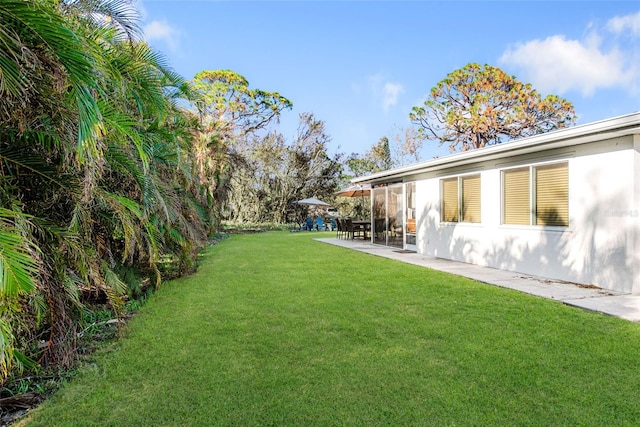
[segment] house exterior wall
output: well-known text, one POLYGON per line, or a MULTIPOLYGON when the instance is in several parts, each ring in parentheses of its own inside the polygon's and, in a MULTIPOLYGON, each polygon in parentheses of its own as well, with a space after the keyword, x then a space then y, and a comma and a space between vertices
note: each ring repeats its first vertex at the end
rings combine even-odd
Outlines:
POLYGON ((637 134, 559 149, 471 164, 461 169, 446 169, 424 174, 416 180, 418 233, 417 250, 422 254, 550 278, 592 285, 621 292, 640 294, 640 139, 637 134), (502 199, 501 170, 511 167, 538 164, 556 161, 568 161, 569 189, 569 227, 523 226, 501 224, 502 199), (481 223, 444 223, 440 221, 440 179, 467 173, 481 173, 481 223))
POLYGON ((634 135, 633 143, 634 147, 632 153, 634 161, 633 192, 634 192, 633 203, 633 208, 630 217, 633 224, 632 226, 633 234, 633 242, 632 252, 634 255, 631 260, 632 264, 634 267, 634 276, 633 289, 632 293, 636 294, 640 294, 640 135, 634 135))

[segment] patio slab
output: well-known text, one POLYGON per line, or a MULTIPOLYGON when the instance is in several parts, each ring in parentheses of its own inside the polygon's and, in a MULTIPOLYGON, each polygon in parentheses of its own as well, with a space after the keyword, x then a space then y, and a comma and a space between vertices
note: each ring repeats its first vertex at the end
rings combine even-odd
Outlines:
POLYGON ((335 238, 318 238, 314 240, 334 245, 371 254, 470 278, 485 283, 515 290, 546 298, 557 300, 569 305, 618 317, 635 322, 640 322, 640 295, 624 294, 589 286, 502 270, 433 257, 429 257, 412 252, 401 251, 396 248, 376 245, 358 240, 339 239, 335 238))

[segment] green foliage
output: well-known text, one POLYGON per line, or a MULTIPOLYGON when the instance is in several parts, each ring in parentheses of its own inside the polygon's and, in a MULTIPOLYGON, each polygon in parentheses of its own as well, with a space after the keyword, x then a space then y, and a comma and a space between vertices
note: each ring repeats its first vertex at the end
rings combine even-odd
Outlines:
POLYGON ((125 316, 127 305, 157 288, 163 280, 191 273, 197 269, 202 249, 215 235, 223 218, 284 224, 301 214, 301 208, 292 201, 309 196, 332 197, 341 171, 339 156, 329 157, 324 124, 309 114, 301 115, 300 135, 289 145, 266 130, 292 102, 277 93, 251 88, 245 78, 229 70, 203 71, 190 84, 170 69, 165 59, 138 38, 141 33, 135 11, 129 0, 30 1, 8 0, 0 2, 0 269, 0 384, 33 359, 47 370, 67 369, 77 361, 85 320, 96 307, 107 307, 116 319, 125 316), (189 103, 196 107, 197 113, 177 107, 189 103))
POLYGON ((353 153, 346 161, 347 167, 354 175, 347 178, 355 176, 362 176, 390 169, 395 165, 392 159, 389 141, 387 137, 382 137, 379 141, 370 148, 363 156, 353 153))
POLYGON ((439 141, 440 144, 448 144, 452 152, 458 148, 463 151, 500 143, 504 141, 551 131, 572 125, 576 118, 573 106, 569 101, 554 95, 549 95, 543 99, 539 93, 529 84, 522 83, 496 67, 472 63, 451 73, 434 87, 424 105, 413 107, 410 118, 413 123, 419 126, 418 131, 423 138, 439 141))
POLYGON ((415 163, 421 160, 420 150, 421 150, 424 142, 424 138, 420 134, 415 128, 407 128, 402 131, 401 134, 397 134, 394 139, 395 141, 395 154, 394 158, 396 159, 395 166, 402 166, 409 163, 415 163))
POLYGON ((223 233, 217 234, 216 243, 227 238, 232 234, 237 234, 254 233, 272 231, 289 231, 296 225, 292 224, 287 224, 272 222, 247 222, 245 221, 236 223, 228 221, 224 221, 222 224, 223 233))
POLYGON ((163 278, 193 271, 210 228, 207 204, 203 200, 204 188, 199 175, 194 175, 194 119, 176 107, 178 98, 192 97, 184 80, 169 69, 164 58, 136 38, 140 33, 134 9, 127 0, 57 2, 50 0, 32 2, 9 0, 0 3, 0 122, 0 324, 0 384, 28 355, 50 369, 71 367, 78 356, 77 336, 88 306, 107 304, 117 317, 123 315, 126 299, 144 294, 149 287, 158 286, 163 278))
POLYGON ((377 171, 389 170, 392 166, 392 162, 391 153, 388 137, 383 137, 373 146, 368 153, 372 160, 377 171))
POLYGON ((20 312, 20 303, 22 296, 33 292, 37 285, 38 257, 37 248, 31 239, 30 232, 31 227, 28 221, 28 217, 18 212, 0 208, 0 385, 4 381, 16 362, 18 367, 22 366, 16 358, 20 353, 15 350, 15 339, 11 325, 11 320, 14 314, 20 312))
POLYGON ((292 102, 276 92, 270 92, 257 89, 249 89, 249 83, 244 77, 237 73, 229 70, 210 70, 197 73, 192 83, 192 89, 199 95, 196 104, 197 109, 202 117, 208 117, 217 122, 224 122, 232 127, 232 133, 248 134, 262 128, 278 117, 282 110, 292 108, 292 102))
POLYGON ((339 155, 330 156, 328 149, 330 138, 326 132, 324 122, 309 113, 300 114, 298 131, 294 141, 287 142, 282 134, 272 132, 263 137, 256 136, 250 140, 239 142, 238 147, 232 158, 232 171, 228 199, 229 209, 224 218, 236 223, 245 222, 274 222, 284 224, 297 221, 306 214, 307 206, 296 205, 295 201, 309 197, 317 197, 330 203, 335 199, 333 194, 337 189, 342 168, 339 155))
POLYGON ((200 71, 189 85, 196 98, 192 101, 198 113, 198 128, 194 133, 194 142, 193 151, 195 163, 193 173, 202 183, 201 201, 206 207, 211 217, 209 233, 217 230, 223 217, 228 216, 228 207, 232 205, 231 198, 234 174, 248 162, 238 144, 255 136, 256 132, 265 128, 271 123, 277 120, 282 110, 291 108, 293 103, 276 92, 269 92, 257 89, 250 89, 248 81, 242 76, 230 70, 200 71))
POLYGON ((36 248, 28 239, 28 223, 27 218, 19 213, 0 208, 0 301, 14 297, 24 293, 30 293, 36 288, 35 277, 37 271, 36 248))

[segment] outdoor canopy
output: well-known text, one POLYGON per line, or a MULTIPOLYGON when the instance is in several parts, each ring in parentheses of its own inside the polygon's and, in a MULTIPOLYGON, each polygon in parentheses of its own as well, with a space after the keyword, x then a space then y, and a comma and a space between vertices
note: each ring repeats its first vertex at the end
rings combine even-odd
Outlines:
POLYGON ((308 198, 296 201, 297 204, 309 205, 316 206, 331 206, 331 205, 316 198, 308 198))
POLYGON ((371 192, 371 188, 370 184, 356 184, 348 187, 348 188, 335 192, 336 196, 345 197, 369 196, 371 192))

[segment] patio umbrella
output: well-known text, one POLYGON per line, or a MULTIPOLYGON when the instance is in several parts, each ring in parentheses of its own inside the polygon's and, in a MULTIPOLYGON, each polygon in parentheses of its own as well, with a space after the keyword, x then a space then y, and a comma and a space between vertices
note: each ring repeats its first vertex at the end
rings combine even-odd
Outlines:
POLYGON ((316 198, 305 198, 307 199, 302 199, 295 202, 295 203, 299 204, 315 206, 331 206, 331 205, 327 203, 316 198))
POLYGON ((355 184, 350 186, 335 193, 336 196, 343 197, 360 197, 362 204, 362 209, 365 210, 365 203, 364 196, 370 196, 371 192, 371 184, 355 184))
MULTIPOLYGON (((312 198, 308 198, 299 200, 294 203, 302 205, 308 205, 310 211, 315 206, 322 207, 322 208, 326 207, 331 206, 330 204, 313 197, 312 198)), ((300 223, 301 225, 301 230, 302 228, 303 220, 302 222, 302 219, 300 223)))
POLYGON ((358 184, 356 185, 352 185, 345 189, 339 191, 335 193, 338 196, 343 197, 347 197, 370 196, 371 188, 370 184, 358 184))

